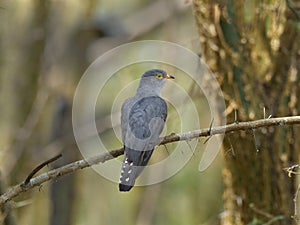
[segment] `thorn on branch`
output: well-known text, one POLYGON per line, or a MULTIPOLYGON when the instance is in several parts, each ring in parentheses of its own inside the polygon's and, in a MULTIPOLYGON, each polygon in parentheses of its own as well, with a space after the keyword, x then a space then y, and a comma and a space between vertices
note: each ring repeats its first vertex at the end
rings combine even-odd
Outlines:
POLYGON ((166 145, 164 144, 163 143, 164 148, 168 155, 170 155, 170 154, 166 145))
POLYGON ((239 123, 238 118, 238 110, 236 109, 234 109, 234 123, 237 124, 239 123))
POLYGON ((214 118, 213 118, 210 124, 209 131, 209 135, 212 136, 211 129, 212 131, 212 127, 214 120, 214 118))
POLYGON ((193 156, 195 157, 195 155, 192 148, 190 144, 190 140, 186 140, 186 142, 193 156))
POLYGON ((43 189, 42 190, 43 186, 42 184, 41 184, 38 189, 40 193, 43 189))
POLYGON ((212 136, 209 136, 208 139, 207 137, 203 143, 204 144, 206 144, 212 136))
POLYGON ((266 109, 267 108, 263 107, 263 118, 266 119, 270 119, 272 116, 272 114, 271 114, 266 118, 266 109))
POLYGON ((258 141, 255 134, 255 130, 256 129, 252 128, 252 132, 254 141, 255 148, 256 150, 256 154, 260 151, 258 147, 259 143, 258 145, 258 141))
POLYGON ((212 132, 212 127, 214 120, 214 118, 213 118, 210 124, 208 132, 209 133, 209 137, 204 141, 204 144, 206 144, 212 136, 213 135, 212 132))
MULTIPOLYGON (((232 144, 229 136, 225 135, 227 136, 225 136, 229 143, 230 147, 230 149, 228 151, 232 150, 231 151, 233 156, 235 156, 235 152, 232 144)), ((227 152, 226 151, 226 153, 227 153, 227 152)))

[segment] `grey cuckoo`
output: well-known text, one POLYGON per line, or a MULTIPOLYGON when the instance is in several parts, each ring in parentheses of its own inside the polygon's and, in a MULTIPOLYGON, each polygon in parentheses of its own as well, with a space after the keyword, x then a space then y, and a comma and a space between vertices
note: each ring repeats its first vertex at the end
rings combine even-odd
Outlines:
POLYGON ((136 94, 132 97, 126 100, 122 106, 121 113, 121 119, 122 139, 124 146, 124 158, 122 166, 119 187, 119 191, 129 191, 134 186, 136 178, 138 177, 148 162, 151 156, 155 146, 159 140, 159 136, 163 129, 167 115, 167 104, 161 96, 161 91, 167 79, 174 79, 174 77, 159 69, 153 69, 144 73, 141 78, 136 94))

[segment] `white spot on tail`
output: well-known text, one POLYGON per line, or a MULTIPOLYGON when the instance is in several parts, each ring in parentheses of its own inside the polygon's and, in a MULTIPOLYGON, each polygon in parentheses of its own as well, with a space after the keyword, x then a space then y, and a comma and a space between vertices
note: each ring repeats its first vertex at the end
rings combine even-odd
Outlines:
POLYGON ((129 170, 128 173, 129 174, 133 171, 131 170, 129 170))
POLYGON ((123 182, 122 181, 122 174, 119 179, 119 183, 123 182))
POLYGON ((133 166, 133 162, 132 163, 131 161, 130 166, 133 166))
POLYGON ((127 179, 126 177, 126 182, 130 181, 129 180, 129 176, 127 179))

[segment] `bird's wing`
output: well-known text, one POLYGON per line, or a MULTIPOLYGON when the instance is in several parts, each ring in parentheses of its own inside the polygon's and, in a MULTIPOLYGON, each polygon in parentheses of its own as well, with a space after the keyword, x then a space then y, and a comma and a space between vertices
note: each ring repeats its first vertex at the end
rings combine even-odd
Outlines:
POLYGON ((128 124, 127 131, 125 139, 125 146, 132 149, 140 151, 145 151, 153 149, 157 143, 159 136, 163 129, 165 122, 167 114, 167 106, 164 100, 157 96, 152 96, 148 97, 145 97, 133 103, 128 116, 128 124))
POLYGON ((132 98, 130 98, 126 100, 123 104, 121 110, 121 123, 122 139, 123 143, 125 143, 125 137, 127 132, 128 122, 128 117, 129 113, 132 103, 135 100, 132 98))

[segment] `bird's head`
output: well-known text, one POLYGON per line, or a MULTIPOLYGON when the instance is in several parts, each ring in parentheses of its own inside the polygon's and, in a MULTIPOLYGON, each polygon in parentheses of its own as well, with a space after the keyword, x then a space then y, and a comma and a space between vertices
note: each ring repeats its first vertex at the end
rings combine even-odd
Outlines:
POLYGON ((163 70, 159 69, 152 69, 147 71, 143 74, 142 79, 145 78, 150 77, 150 78, 152 77, 159 81, 161 81, 167 79, 174 79, 176 78, 168 74, 163 70))
POLYGON ((154 69, 146 71, 143 75, 142 75, 140 84, 140 88, 156 90, 160 92, 167 79, 175 79, 175 77, 166 73, 164 70, 158 69, 154 69))

